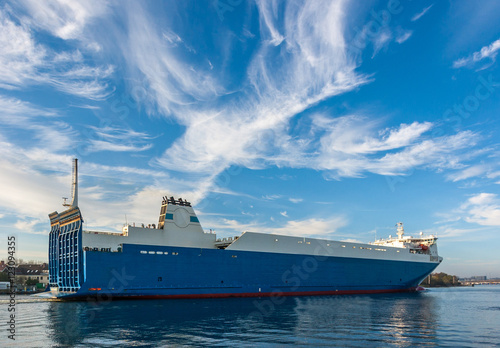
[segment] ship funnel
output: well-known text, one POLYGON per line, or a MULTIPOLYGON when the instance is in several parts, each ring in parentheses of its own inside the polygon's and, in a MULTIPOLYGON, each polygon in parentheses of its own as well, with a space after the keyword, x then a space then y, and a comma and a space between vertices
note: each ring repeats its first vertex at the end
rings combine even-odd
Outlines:
POLYGON ((74 207, 78 207, 78 160, 76 157, 73 161, 72 190, 72 201, 71 206, 74 207))

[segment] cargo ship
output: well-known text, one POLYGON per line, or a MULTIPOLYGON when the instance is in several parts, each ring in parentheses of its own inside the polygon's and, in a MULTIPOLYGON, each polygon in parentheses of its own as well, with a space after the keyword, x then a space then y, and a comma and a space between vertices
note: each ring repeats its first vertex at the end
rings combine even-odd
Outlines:
POLYGON ((49 237, 49 296, 67 300, 93 298, 101 299, 192 298, 327 295, 404 292, 416 291, 421 283, 442 261, 437 249, 437 237, 432 235, 413 237, 405 235, 402 222, 397 224, 397 236, 368 243, 360 243, 252 232, 245 232, 236 237, 217 238, 216 234, 204 230, 190 202, 181 198, 163 197, 158 222, 145 225, 125 223, 121 233, 82 230, 83 219, 78 204, 78 161, 73 161, 72 200, 61 213, 55 212, 49 214, 51 226, 49 237))

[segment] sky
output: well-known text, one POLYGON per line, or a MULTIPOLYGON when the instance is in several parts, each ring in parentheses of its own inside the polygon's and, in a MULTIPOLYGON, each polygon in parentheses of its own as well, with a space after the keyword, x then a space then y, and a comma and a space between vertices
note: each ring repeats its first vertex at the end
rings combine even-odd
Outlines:
POLYGON ((256 1, 230 0, 200 1, 81 1, 57 0, 49 1, 0 1, 0 255, 7 255, 7 236, 16 235, 16 256, 25 260, 47 261, 49 213, 64 210, 62 197, 70 197, 72 158, 79 158, 79 204, 87 230, 120 231, 124 223, 157 223, 162 196, 182 197, 193 203, 203 228, 224 237, 251 231, 364 242, 395 235, 397 222, 404 222, 406 234, 437 234, 439 251, 444 260, 437 271, 463 276, 483 275, 500 278, 500 120, 500 68, 497 60, 500 49, 500 3, 496 1, 388 1, 256 1))

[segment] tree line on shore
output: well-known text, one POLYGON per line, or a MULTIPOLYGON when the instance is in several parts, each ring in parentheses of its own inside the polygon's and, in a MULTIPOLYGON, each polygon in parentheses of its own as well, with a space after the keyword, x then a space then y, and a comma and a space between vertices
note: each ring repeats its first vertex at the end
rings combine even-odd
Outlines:
POLYGON ((461 284, 458 279, 458 277, 454 275, 450 275, 443 272, 439 272, 441 273, 434 273, 427 277, 421 284, 421 286, 428 287, 443 287, 456 286, 460 286, 461 284))

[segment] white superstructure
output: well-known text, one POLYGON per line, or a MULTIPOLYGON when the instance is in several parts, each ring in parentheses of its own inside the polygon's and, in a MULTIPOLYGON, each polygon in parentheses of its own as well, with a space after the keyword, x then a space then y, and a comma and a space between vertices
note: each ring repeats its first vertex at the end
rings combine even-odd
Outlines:
POLYGON ((238 251, 245 251, 322 256, 331 256, 351 258, 420 262, 441 262, 442 258, 438 257, 436 242, 437 238, 433 236, 416 238, 405 236, 402 223, 398 223, 398 238, 381 239, 372 243, 358 243, 272 234, 252 232, 245 232, 236 237, 216 238, 216 233, 205 233, 190 203, 184 200, 164 197, 160 212, 158 225, 153 224, 137 226, 128 224, 124 227, 121 234, 115 233, 88 231, 83 231, 83 245, 86 250, 107 251, 119 251, 124 243, 157 246, 167 246, 190 247, 212 249, 222 249, 238 251))

